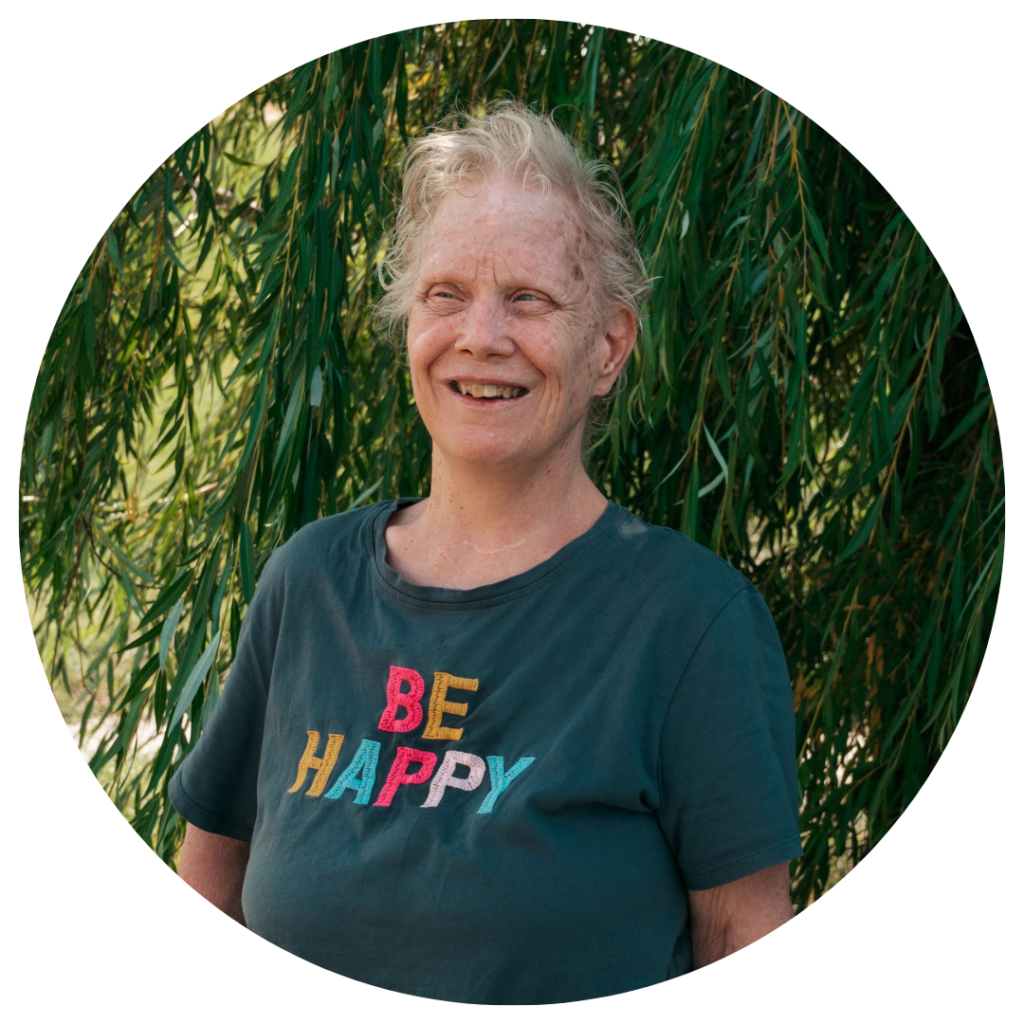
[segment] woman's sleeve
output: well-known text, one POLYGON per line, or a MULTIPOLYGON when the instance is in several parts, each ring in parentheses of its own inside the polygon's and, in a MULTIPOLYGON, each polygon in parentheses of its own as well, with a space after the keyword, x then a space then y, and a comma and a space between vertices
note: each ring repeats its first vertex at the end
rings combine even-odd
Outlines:
POLYGON ((266 566, 241 627, 235 658, 222 692, 197 743, 169 783, 169 799, 176 810, 188 822, 206 831, 249 842, 256 820, 256 789, 269 681, 281 615, 283 587, 276 553, 266 566))
POLYGON ((708 627, 685 668, 668 708, 660 741, 659 786, 661 798, 659 817, 689 890, 700 890, 722 885, 800 855, 794 714, 790 681, 777 631, 761 596, 747 584, 729 600, 708 627))

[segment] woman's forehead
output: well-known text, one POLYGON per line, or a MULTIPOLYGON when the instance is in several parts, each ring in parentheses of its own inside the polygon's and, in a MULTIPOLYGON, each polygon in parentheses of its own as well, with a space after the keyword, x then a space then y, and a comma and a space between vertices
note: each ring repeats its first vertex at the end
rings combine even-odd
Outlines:
POLYGON ((543 266, 553 264, 576 271, 579 234, 563 199, 556 194, 504 181, 486 183, 472 192, 454 192, 445 197, 435 211, 425 239, 423 270, 440 264, 485 258, 492 254, 519 264, 543 266))

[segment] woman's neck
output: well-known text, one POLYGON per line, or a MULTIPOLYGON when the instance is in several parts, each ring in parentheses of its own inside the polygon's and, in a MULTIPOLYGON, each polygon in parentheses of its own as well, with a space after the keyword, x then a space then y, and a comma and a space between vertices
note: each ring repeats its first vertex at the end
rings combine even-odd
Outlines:
POLYGON ((453 464, 434 449, 430 498, 393 514, 384 534, 390 566, 413 584, 466 590, 518 575, 543 562, 596 523, 608 502, 588 477, 574 449, 554 454, 545 465, 519 468, 453 464))

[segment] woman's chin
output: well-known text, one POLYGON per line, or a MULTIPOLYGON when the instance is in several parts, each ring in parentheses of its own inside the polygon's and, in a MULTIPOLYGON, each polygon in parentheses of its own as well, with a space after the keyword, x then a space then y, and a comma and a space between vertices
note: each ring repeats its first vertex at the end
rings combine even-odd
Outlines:
POLYGON ((487 445, 460 446, 448 453, 448 460, 451 465, 474 469, 483 473, 497 472, 506 469, 511 470, 536 460, 534 453, 522 450, 513 445, 487 445))
POLYGON ((544 462, 544 452, 536 445, 519 437, 505 435, 501 433, 481 432, 467 430, 452 438, 449 443, 435 439, 435 447, 439 448, 442 458, 453 468, 457 466, 489 473, 502 470, 521 471, 523 467, 535 462, 539 465, 544 462))

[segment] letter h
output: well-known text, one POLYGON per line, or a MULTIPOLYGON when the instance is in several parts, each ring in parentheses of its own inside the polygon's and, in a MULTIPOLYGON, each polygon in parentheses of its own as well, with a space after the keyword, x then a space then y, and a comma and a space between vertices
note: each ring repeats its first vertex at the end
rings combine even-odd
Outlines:
POLYGON ((304 783, 308 769, 315 769, 317 773, 306 795, 317 797, 321 795, 327 783, 329 776, 337 761, 344 739, 344 734, 329 734, 323 757, 314 756, 319 744, 320 732, 309 730, 307 746, 299 761, 297 779, 287 793, 296 793, 304 783))

